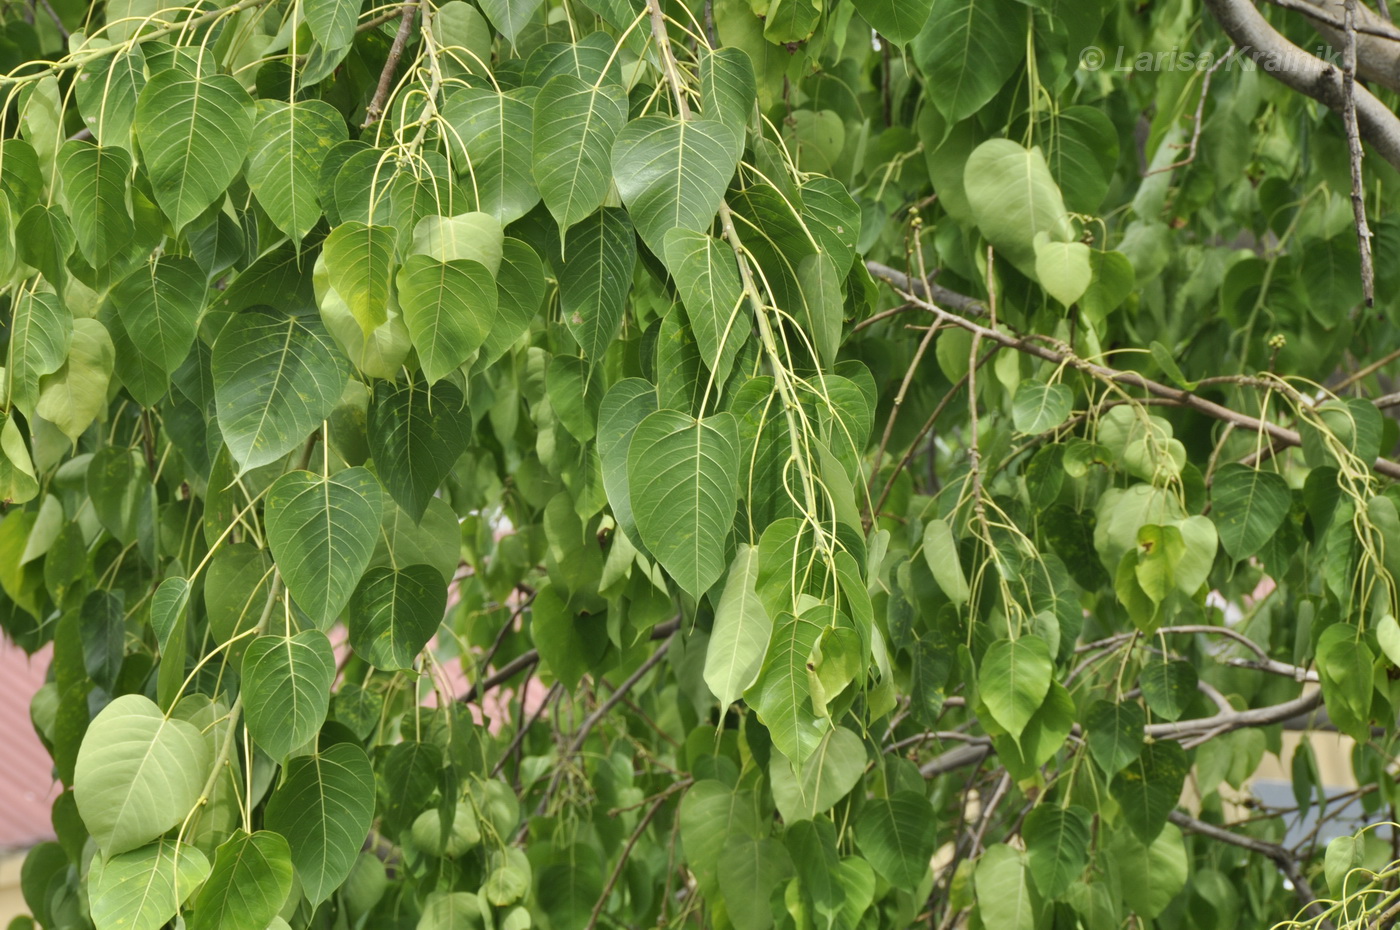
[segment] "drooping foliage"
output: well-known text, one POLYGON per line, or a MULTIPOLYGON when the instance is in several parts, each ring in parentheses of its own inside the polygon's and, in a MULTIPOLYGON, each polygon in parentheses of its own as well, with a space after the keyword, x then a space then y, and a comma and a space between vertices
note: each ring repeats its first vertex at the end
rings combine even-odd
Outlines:
MULTIPOLYGON (((1385 911, 1390 844, 1372 831, 1322 847, 1336 809, 1300 728, 1327 723, 1349 738, 1362 819, 1398 803, 1389 765, 1400 707, 1400 465, 1393 461, 1400 224, 1382 127, 1388 84, 1322 96, 1329 108, 1363 102, 1361 132, 1378 146, 1353 170, 1344 119, 1241 54, 1237 2, 1090 0, 407 0, 257 0, 169 7, 161 0, 43 0, 0 7, 0 310, 6 323, 0 397, 0 628, 52 664, 31 716, 54 761, 56 837, 25 860, 24 896, 41 927, 159 929, 653 927, 771 928, 1264 926, 1300 911, 1337 922, 1385 911), (1239 804, 1249 780, 1274 756, 1291 772, 1295 808, 1239 804)), ((1274 9, 1261 28, 1312 48, 1328 25, 1274 9)), ((1362 77, 1387 26, 1363 5, 1362 77)))

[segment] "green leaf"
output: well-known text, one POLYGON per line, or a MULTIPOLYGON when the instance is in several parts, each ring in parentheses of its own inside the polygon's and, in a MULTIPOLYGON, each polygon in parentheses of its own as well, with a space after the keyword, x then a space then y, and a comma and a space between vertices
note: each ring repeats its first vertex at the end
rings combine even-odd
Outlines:
POLYGON ((715 616, 705 658, 704 678, 711 691, 724 707, 728 707, 757 679, 771 634, 773 624, 757 594, 755 584, 758 572, 758 548, 750 545, 741 545, 729 569, 728 578, 715 610, 715 616))
MULTIPOLYGON (((260 100, 257 105, 257 119, 252 129, 250 154, 247 169, 248 184, 273 223, 295 241, 301 241, 322 217, 322 210, 317 191, 320 169, 332 147, 349 138, 345 120, 328 102, 312 99, 291 102, 260 100)), ((311 4, 307 4, 306 15, 311 22, 311 4)))
POLYGON ((543 666, 571 691, 577 688, 581 678, 597 664, 608 647, 606 614, 576 611, 552 583, 538 589, 531 605, 531 637, 537 647, 543 666))
POLYGON ((504 255, 504 233, 501 223, 494 216, 478 211, 449 216, 428 215, 418 221, 413 231, 411 253, 426 256, 441 262, 469 260, 482 264, 492 276, 498 274, 504 255))
POLYGON ((482 9, 492 24, 513 47, 519 35, 541 5, 541 0, 486 0, 482 4, 482 9))
POLYGON ((351 0, 303 0, 303 15, 314 39, 325 49, 340 49, 349 46, 355 35, 357 20, 362 5, 351 0))
POLYGON ((442 116, 454 130, 449 136, 457 173, 465 179, 468 188, 475 193, 478 210, 493 215, 504 227, 525 215, 541 200, 528 160, 520 153, 533 151, 534 91, 519 90, 503 92, 482 88, 463 88, 451 94, 444 105, 442 116))
POLYGON ((218 847, 211 875, 195 899, 192 918, 188 924, 190 930, 265 930, 281 909, 292 889, 293 870, 287 841, 278 833, 262 830, 251 834, 239 833, 218 847))
POLYGON ((381 381, 376 382, 368 416, 368 444, 380 479, 391 496, 415 521, 420 520, 434 494, 467 447, 470 437, 467 426, 469 415, 460 389, 450 381, 441 381, 430 388, 420 383, 406 382, 400 385, 381 381))
POLYGON ((826 719, 817 716, 812 706, 807 666, 824 627, 816 618, 821 612, 814 609, 801 617, 788 613, 777 618, 758 679, 746 692, 745 699, 768 729, 775 747, 795 765, 802 766, 820 745, 826 719))
POLYGON ((37 414, 55 425, 71 441, 75 442, 106 409, 109 384, 115 365, 115 349, 108 331, 97 319, 78 318, 74 320, 71 342, 66 360, 55 373, 41 376, 39 384, 39 398, 35 408, 37 414))
POLYGON ((641 544, 632 509, 627 464, 628 449, 637 426, 659 407, 655 385, 640 378, 629 378, 616 382, 604 396, 599 408, 596 444, 603 471, 603 485, 614 516, 623 532, 636 544, 641 544))
MULTIPOLYGON (((192 259, 174 256, 163 256, 157 261, 139 268, 114 286, 108 300, 116 309, 132 345, 164 381, 178 368, 188 355, 195 338, 197 326, 206 295, 206 281, 204 273, 192 259)), ((160 397, 140 398, 146 404, 155 404, 160 397)))
POLYGON ((325 478, 300 469, 284 475, 267 491, 266 506, 267 540, 285 583, 297 603, 318 625, 327 625, 345 608, 373 553, 383 510, 383 495, 377 479, 363 467, 354 467, 325 478))
POLYGON ((1317 643, 1316 662, 1328 711, 1340 730, 1358 736, 1369 731, 1374 681, 1374 656, 1356 628, 1347 623, 1335 623, 1324 630, 1317 643))
POLYGON ((928 873, 931 858, 936 848, 936 822, 929 801, 921 794, 908 790, 901 790, 886 798, 873 798, 866 801, 857 818, 855 826, 856 844, 876 872, 897 888, 913 891, 928 873))
MULTIPOLYGON (((13 414, 6 417, 0 431, 0 500, 18 504, 25 503, 37 496, 39 488, 32 459, 13 414)), ((49 566, 46 559, 46 571, 49 566)))
POLYGON ((614 141, 627 120, 627 98, 623 87, 610 83, 588 84, 571 74, 560 74, 553 77, 541 88, 534 105, 532 158, 533 174, 544 202, 563 232, 598 209, 606 199, 611 183, 611 157, 614 141))
POLYGON ((161 660, 157 673, 157 699, 162 709, 168 711, 179 697, 185 679, 187 652, 187 610, 191 587, 186 579, 177 576, 168 578, 159 585, 152 596, 151 611, 151 626, 156 635, 161 660))
POLYGON ((935 580, 946 596, 956 605, 961 606, 969 601, 970 590, 962 569, 956 540, 948 523, 942 519, 934 519, 925 524, 923 539, 923 552, 925 561, 935 580))
MULTIPOLYGON (((986 239, 1021 271, 1033 280, 1037 280, 1035 240, 1039 234, 1045 233, 1051 242, 1072 242, 1075 237, 1061 194, 1039 149, 1027 149, 1007 139, 992 139, 981 144, 970 155, 964 170, 964 186, 976 223, 986 239)), ((985 6, 987 0, 971 0, 985 6)))
POLYGON ((1090 815, 1078 805, 1062 808, 1043 803, 1033 809, 1023 822, 1022 833, 1026 845, 1028 865, 1037 889, 1046 900, 1062 897, 1073 882, 1081 876, 1088 864, 1091 833, 1090 815))
POLYGON ((774 756, 769 760, 774 800, 785 823, 812 819, 829 810, 856 787, 865 771, 867 760, 865 745, 858 735, 845 727, 835 727, 826 734, 810 757, 797 769, 784 757, 774 756))
POLYGON ((768 833, 770 829, 761 822, 754 794, 751 790, 737 790, 716 780, 704 779, 695 783, 685 794, 680 804, 678 817, 680 837, 687 863, 701 888, 708 894, 718 891, 718 869, 723 857, 723 851, 728 837, 741 834, 757 838, 768 833))
POLYGON ((586 358, 595 363, 602 359, 609 344, 614 340, 622 323, 627 294, 636 261, 636 245, 634 231, 626 211, 618 208, 604 208, 585 218, 567 232, 565 247, 566 259, 558 270, 560 308, 564 323, 580 346, 586 358))
POLYGON ((764 18, 764 37, 776 45, 805 42, 812 37, 823 10, 822 4, 816 0, 770 0, 764 18))
POLYGON ((535 250, 519 239, 505 238, 503 242, 503 257, 496 277, 497 297, 497 317, 478 357, 477 366, 478 371, 496 362, 517 343, 535 322, 546 293, 546 275, 543 263, 535 250))
POLYGON ((749 120, 752 115, 757 97, 756 79, 752 62, 747 53, 741 48, 730 46, 703 52, 699 65, 700 91, 704 118, 724 123, 731 131, 734 138, 736 155, 742 155, 749 120))
POLYGON ((796 315, 815 351, 818 361, 824 365, 834 365, 841 340, 841 330, 844 308, 840 279, 831 257, 823 251, 804 257, 798 266, 797 275, 802 304, 796 315))
POLYGON ((1211 485, 1211 517, 1215 523, 1221 545, 1232 558, 1238 561, 1256 555, 1281 527, 1291 508, 1292 498, 1287 482, 1278 474, 1229 462, 1218 470, 1211 485))
POLYGON ((128 206, 128 184, 133 168, 131 156, 123 147, 99 146, 87 141, 73 140, 65 143, 58 152, 58 172, 62 180, 64 199, 83 258, 95 268, 101 268, 115 257, 129 251, 136 230, 128 206))
POLYGON ((930 14, 913 43, 914 58, 926 80, 926 95, 950 123, 956 123, 982 109, 1024 60, 1027 16, 1021 11, 1009 11, 995 0, 933 0, 930 14))
POLYGON ((1180 744, 1170 741, 1158 741, 1144 746, 1139 757, 1115 776, 1110 787, 1111 794, 1119 801, 1124 819, 1137 837, 1145 844, 1150 844, 1160 833, 1179 800, 1190 765, 1180 744))
POLYGON ((664 259, 674 279, 703 360, 718 382, 722 383, 728 378, 735 358, 748 336, 751 324, 742 305, 743 291, 732 250, 706 233, 677 228, 665 234, 664 259))
POLYGON ((1034 896, 1026 853, 1002 843, 991 845, 977 862, 974 877, 974 881, 980 917, 985 926, 1008 930, 1034 930, 1037 924, 1038 903, 1034 896))
POLYGON ((68 279, 67 262, 76 244, 75 236, 69 219, 60 207, 35 204, 22 213, 15 230, 18 257, 24 263, 38 269, 56 290, 62 291, 68 279))
POLYGON ((438 381, 465 362, 485 342, 496 316, 497 290, 490 271, 479 262, 468 259, 439 261, 424 255, 411 255, 397 275, 400 304, 424 374, 430 384, 438 381))
POLYGON ((1165 910, 1185 887, 1190 873, 1190 861, 1181 832, 1174 824, 1168 823, 1150 844, 1143 843, 1130 831, 1109 831, 1105 862, 1110 863, 1122 890, 1122 903, 1146 920, 1153 920, 1165 910))
POLYGON ((769 900, 780 883, 792 875, 792 864, 788 854, 779 841, 771 837, 757 838, 741 833, 728 836, 717 867, 718 884, 726 905, 726 913, 737 930, 766 930, 773 925, 773 913, 769 900))
POLYGON ((727 537, 737 508, 740 456, 737 420, 727 412, 699 420, 674 410, 659 410, 646 417, 635 429, 628 449, 627 468, 632 510, 643 542, 681 588, 697 598, 708 590, 724 572, 727 537))
POLYGON ((287 838, 291 859, 302 890, 313 907, 330 896, 349 876, 371 828, 375 804, 375 777, 367 754, 354 743, 335 743, 319 753, 290 759, 283 781, 266 804, 265 826, 287 838))
POLYGON ((369 225, 351 220, 341 224, 326 238, 323 249, 330 285, 345 301, 366 336, 387 320, 388 307, 393 288, 395 245, 398 233, 393 227, 369 225))
POLYGON ((1171 722, 1180 719, 1196 696, 1198 679, 1194 666, 1182 660, 1165 661, 1154 658, 1145 664, 1139 678, 1144 699, 1155 714, 1171 722))
POLYGON ((105 859, 95 857, 89 878, 91 918, 97 930, 157 930, 175 916, 179 908, 210 874, 211 865, 200 850, 167 837, 149 845, 105 859))
POLYGON ((1038 434, 1058 426, 1067 419, 1072 407, 1073 395, 1069 388, 1058 382, 1049 384, 1038 379, 1026 379, 1017 386, 1013 400, 1013 420, 1018 431, 1023 433, 1038 434))
POLYGON ((1400 626, 1393 615, 1385 614, 1377 624, 1376 631, 1378 643, 1384 655, 1395 666, 1400 667, 1400 626))
POLYGON ((335 676, 335 657, 327 635, 319 630, 306 630, 291 636, 266 635, 255 638, 244 655, 241 672, 248 734, 273 758, 280 760, 312 739, 325 721, 329 705, 331 686, 335 676))
POLYGON ((908 42, 918 34, 928 19, 934 5, 933 0, 861 0, 855 4, 857 12, 887 41, 901 45, 908 42))
POLYGON ((1091 250, 1087 244, 1080 242, 1050 242, 1046 234, 1038 234, 1033 244, 1035 256, 1035 276, 1048 293, 1067 308, 1079 301, 1091 285, 1093 278, 1091 250))
POLYGON ((197 802, 213 762, 209 747, 197 727, 178 719, 167 719, 153 702, 141 695, 131 694, 116 698, 94 718, 81 742, 74 772, 74 795, 82 820, 104 855, 111 857, 141 847, 180 823, 197 802))
POLYGON ((371 665, 384 670, 411 669, 416 658, 437 630, 446 610, 448 595, 447 586, 436 569, 428 565, 416 564, 397 571, 384 568, 372 568, 364 575, 350 600, 348 612, 349 639, 353 649, 371 665))
POLYGON ((1100 699, 1090 706, 1084 716, 1084 724, 1088 731, 1087 742, 1090 753, 1106 775, 1111 777, 1138 758, 1144 744, 1145 715, 1141 707, 1134 703, 1117 703, 1100 699))
POLYGON ((664 255, 665 234, 674 227, 700 232, 709 229, 736 167, 734 132, 725 123, 709 120, 684 120, 652 115, 629 122, 617 136, 611 151, 612 176, 640 236, 657 256, 664 255))
POLYGON ((1053 663, 1045 640, 1028 633, 1015 640, 999 639, 988 648, 981 662, 978 675, 978 693, 994 719, 1014 737, 1018 738, 1048 693, 1053 673, 1053 663))
POLYGON ((178 232, 223 195, 240 171, 249 149, 254 125, 254 103, 235 79, 222 73, 196 77, 177 67, 154 73, 139 94, 134 125, 156 201, 178 232))
POLYGON ((54 294, 28 292, 15 300, 9 335, 9 353, 5 371, 7 394, 12 403, 27 414, 32 414, 39 399, 40 377, 57 372, 67 358, 74 328, 72 314, 54 294))
POLYGON ((281 317, 256 310, 235 315, 226 325, 213 346, 212 365, 218 426, 240 472, 274 462, 304 443, 308 435, 328 417, 340 398, 348 375, 342 357, 318 320, 302 316, 281 317))

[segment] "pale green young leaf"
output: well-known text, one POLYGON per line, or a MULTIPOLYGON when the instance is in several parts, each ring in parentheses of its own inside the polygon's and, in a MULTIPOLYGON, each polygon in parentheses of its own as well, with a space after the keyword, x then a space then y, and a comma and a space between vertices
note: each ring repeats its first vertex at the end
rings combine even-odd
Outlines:
POLYGON ((758 571, 758 548, 750 545, 740 545, 729 571, 726 583, 715 610, 715 617, 705 657, 704 678, 712 693, 725 708, 739 698, 758 676, 772 631, 773 624, 757 594, 755 584, 758 571))
POLYGON ((105 327, 96 319, 81 318, 73 321, 73 330, 67 358, 57 371, 40 377, 38 402, 35 408, 37 414, 55 425, 74 443, 106 409, 108 388, 115 363, 115 351, 112 340, 105 327))
POLYGON ((330 285, 345 302, 367 336, 387 320, 388 307, 393 287, 396 232, 393 227, 372 225, 351 221, 337 226, 326 239, 323 248, 330 285))
POLYGON ((800 617, 790 613, 777 617, 759 677, 746 693, 745 698, 769 731, 775 747, 795 766, 802 766, 820 745, 828 720, 814 713, 811 701, 807 666, 815 646, 823 630, 819 610, 813 610, 800 617))
POLYGON ((32 414, 39 399, 40 377, 57 372, 68 356, 73 330, 73 317, 66 305, 54 294, 29 292, 19 295, 14 304, 9 332, 8 357, 5 370, 6 393, 11 403, 28 414, 32 414))
POLYGON ((1019 736, 1048 693, 1053 673, 1053 662, 1044 639, 1028 633, 1017 639, 1000 639, 989 646, 981 662, 978 675, 979 695, 996 721, 1014 737, 1019 736))
POLYGON ((152 844, 107 858, 98 857, 94 859, 90 876, 90 910, 94 926, 99 930, 157 930, 175 916, 179 908, 210 874, 211 864, 199 849, 164 836, 152 844))
POLYGON ((1069 388, 1060 383, 1047 383, 1038 379, 1026 379, 1018 385, 1013 396, 1012 415, 1017 431, 1024 433, 1037 434, 1056 427, 1066 419, 1071 411, 1073 396, 1069 388))
POLYGON ((856 787, 866 769, 867 755, 864 743, 854 731, 838 726, 827 732, 813 753, 800 768, 791 765, 785 757, 774 756, 769 760, 774 801, 785 823, 815 818, 829 810, 856 787))
POLYGON ((1037 925, 1038 902, 1035 898, 1025 852, 999 842, 988 848, 977 862, 974 879, 979 912, 985 925, 1010 930, 1033 930, 1037 925))
POLYGON ((131 694, 116 698, 92 720, 78 751, 74 777, 74 796, 84 824, 105 856, 112 857, 144 845, 178 824, 196 804, 213 762, 209 747, 197 727, 178 719, 167 719, 153 702, 141 695, 131 694))
POLYGON ((947 521, 942 519, 934 519, 925 524, 923 539, 923 550, 924 558, 933 577, 946 596, 956 605, 961 606, 969 600, 970 592, 961 564, 957 542, 947 521))

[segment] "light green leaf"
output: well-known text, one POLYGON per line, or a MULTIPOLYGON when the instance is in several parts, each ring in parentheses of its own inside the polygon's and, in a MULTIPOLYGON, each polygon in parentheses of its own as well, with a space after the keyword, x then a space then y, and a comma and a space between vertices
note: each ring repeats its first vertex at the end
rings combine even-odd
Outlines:
POLYGON ((254 104, 240 84, 227 74, 212 74, 197 78, 179 68, 169 68, 153 75, 140 92, 135 113, 135 129, 157 203, 177 230, 181 230, 224 194, 239 173, 250 145, 254 121, 254 104))
POLYGON ((741 544, 729 570, 728 578, 715 610, 715 616, 705 658, 704 678, 711 691, 724 708, 734 702, 757 679, 772 631, 772 622, 757 594, 755 584, 758 572, 758 548, 741 544))
POLYGON ((1088 289, 1093 279, 1093 272, 1090 246, 1081 242, 1051 242, 1045 232, 1037 235, 1034 245, 1035 259, 1035 273, 1044 290, 1067 308, 1078 301, 1088 289))
POLYGON ((742 155, 748 122, 753 113, 757 92, 753 63, 745 51, 735 46, 727 46, 703 53, 699 65, 700 89, 704 118, 724 123, 734 135, 736 155, 742 155))
POLYGON ((664 236, 673 227, 702 232, 710 227, 736 166, 734 132, 725 123, 709 120, 682 120, 659 116, 650 116, 631 121, 617 136, 611 151, 612 176, 639 234, 657 256, 664 255, 664 236))
POLYGON ((91 918, 97 930, 157 930, 175 916, 180 906, 208 877, 211 867, 205 855, 198 849, 166 837, 150 845, 105 859, 95 857, 89 877, 91 918))
MULTIPOLYGON (((312 99, 291 102, 260 100, 257 104, 257 118, 253 127, 247 171, 248 184, 274 224, 295 241, 302 240, 323 215, 317 191, 321 167, 330 148, 349 137, 345 119, 328 102, 312 99)), ((305 14, 311 19, 309 3, 305 14)))
POLYGON ((944 519, 933 519, 925 525, 923 540, 923 551, 925 560, 938 585, 953 603, 960 606, 968 602, 970 591, 961 564, 957 543, 949 524, 944 519))
POLYGON ((533 174, 544 202, 563 232, 598 209, 606 199, 611 183, 611 157, 614 141, 627 120, 627 98, 623 87, 612 83, 588 84, 571 74, 560 74, 551 78, 540 90, 534 105, 532 161, 533 174))
POLYGON ((1027 379, 1018 384, 1013 398, 1012 413, 1016 429, 1023 433, 1038 434, 1056 427, 1067 419, 1072 409, 1073 395, 1070 389, 1061 383, 1047 383, 1038 379, 1027 379))
POLYGON ((810 820, 829 810, 856 787, 866 769, 867 755, 864 743, 856 733, 844 727, 836 727, 826 734, 810 757, 797 769, 784 757, 776 756, 770 757, 770 771, 774 801, 785 823, 790 824, 800 820, 810 820))
POLYGON ((186 667, 187 608, 191 590, 188 580, 175 575, 161 582, 152 596, 150 615, 151 627, 156 634, 161 661, 157 671, 158 679, 157 690, 158 702, 163 710, 169 710, 175 702, 183 685, 186 667))
POLYGON ((703 360, 720 384, 728 378, 735 357, 747 338, 751 325, 741 303, 743 292, 732 250, 708 234, 675 227, 665 235, 664 258, 674 279, 703 360))
MULTIPOLYGON (((1037 280, 1035 240, 1038 234, 1045 233, 1051 242, 1070 242, 1074 240, 1073 229, 1060 192, 1039 149, 1027 149, 1007 139, 992 139, 981 144, 971 154, 964 169, 964 186, 976 223, 988 241, 1028 277, 1037 280)), ((985 6, 987 0, 970 0, 985 6)))
POLYGON ((1145 920, 1153 920, 1165 910, 1185 887, 1190 873, 1190 862, 1183 837, 1178 827, 1168 823, 1150 844, 1145 844, 1130 831, 1108 831, 1107 851, 1104 861, 1110 864, 1116 880, 1122 889, 1122 903, 1145 920))
POLYGON ((757 682, 747 690, 745 698, 769 731, 774 745, 793 765, 802 766, 818 747, 829 721, 815 713, 810 697, 807 665, 824 628, 819 619, 821 610, 812 610, 800 617, 789 613, 777 618, 757 682))
POLYGON ((280 760, 312 739, 323 724, 329 707, 330 691, 335 675, 335 657, 327 635, 319 630, 306 630, 292 636, 266 635, 255 638, 244 655, 241 673, 247 727, 250 735, 272 758, 280 760))
MULTIPOLYGON (((504 226, 527 214, 540 199, 528 159, 522 158, 521 153, 533 150, 533 93, 520 90, 501 92, 485 88, 464 88, 451 94, 443 107, 443 117, 455 131, 449 137, 456 170, 476 196, 478 209, 493 216, 504 226)), ((515 0, 495 0, 505 4, 515 0)))
POLYGON ((277 833, 264 830, 250 834, 240 832, 217 848, 212 873, 195 899, 192 918, 188 924, 190 930, 265 930, 281 909, 292 889, 293 870, 287 841, 277 833))
POLYGON ((824 365, 834 365, 841 341, 841 331, 844 308, 840 277, 830 256, 823 251, 807 256, 798 264, 797 275, 802 305, 795 315, 814 347, 818 361, 824 365))
POLYGON ((979 694, 994 719, 1014 737, 1018 738, 1029 720, 1045 699, 1052 679, 1053 663, 1045 640, 1028 633, 1015 640, 1007 639, 998 640, 989 646, 981 662, 978 675, 979 694))
POLYGON ((377 668, 388 670, 410 669, 418 655, 437 630, 446 610, 448 595, 447 586, 436 569, 428 565, 416 564, 397 571, 384 568, 372 568, 364 575, 350 600, 348 611, 349 640, 356 653, 377 668))
POLYGON ((857 845, 875 871, 897 888, 908 890, 916 888, 927 874, 936 845, 936 825, 932 807, 923 795, 909 790, 901 790, 886 798, 877 797, 867 800, 856 820, 855 837, 857 845))
POLYGON ((84 261, 95 268, 101 268, 115 257, 131 248, 135 229, 128 205, 128 185, 133 167, 131 156, 123 147, 99 146, 87 141, 71 140, 59 149, 58 166, 65 202, 84 261))
POLYGON ((513 47, 518 36, 541 5, 541 0, 483 0, 482 9, 492 24, 513 47))
POLYGON ((600 404, 596 444, 603 471, 604 489, 618 525, 634 544, 641 544, 633 513, 627 463, 627 457, 632 437, 639 423, 658 408, 656 387, 641 378, 628 378, 618 382, 610 388, 600 404))
POLYGON ((326 239, 323 248, 330 285, 345 302, 365 334, 369 334, 386 321, 393 284, 396 231, 393 227, 369 225, 351 220, 337 226, 326 239))
POLYGON ((1037 924, 1037 903, 1034 899, 1025 853, 1002 843, 991 845, 977 862, 974 877, 979 912, 985 926, 1008 930, 1034 930, 1037 924))
POLYGON ((1292 497, 1287 482, 1279 474, 1229 462, 1216 472, 1210 488, 1212 506, 1211 517, 1215 523, 1221 545, 1234 560, 1246 559, 1257 553, 1281 527, 1291 507, 1292 497))
POLYGON ((1386 657, 1393 665, 1400 667, 1400 626, 1393 615, 1387 614, 1377 623, 1376 632, 1379 646, 1386 657))
POLYGON ((38 401, 41 376, 54 373, 62 366, 68 354, 73 332, 73 317, 67 307, 53 294, 28 292, 14 300, 9 336, 9 353, 5 371, 7 394, 12 403, 27 414, 32 414, 38 401))
POLYGON ((341 396, 347 375, 342 357, 318 320, 304 316, 277 316, 260 311, 249 311, 235 315, 222 330, 213 348, 212 365, 218 425, 240 472, 276 461, 305 442, 308 434, 329 416, 341 396))
POLYGON ((362 747, 352 743, 336 743, 315 754, 293 758, 288 764, 284 779, 266 805, 265 826, 287 838, 291 860, 303 891, 313 907, 328 897, 350 874, 371 827, 375 803, 375 774, 362 747))
POLYGON ((737 790, 716 780, 707 779, 696 782, 685 794, 681 802, 678 816, 680 837, 687 864, 695 876, 698 884, 707 894, 718 892, 718 870, 727 838, 734 835, 747 835, 756 838, 767 834, 770 828, 761 821, 754 793, 750 790, 737 790))
POLYGON ((441 381, 431 387, 411 382, 400 384, 379 380, 375 385, 369 412, 367 434, 369 449, 384 487, 399 505, 416 521, 421 519, 431 499, 468 445, 469 413, 460 389, 450 381, 441 381))
POLYGON ((13 414, 5 417, 3 427, 0 427, 0 500, 18 504, 25 503, 37 496, 39 488, 31 456, 13 414))
POLYGON ((1357 629, 1349 624, 1338 622, 1326 628, 1318 640, 1316 651, 1317 666, 1327 707, 1339 730, 1359 736, 1369 730, 1374 682, 1374 656, 1357 629))
POLYGON ((74 795, 83 822, 105 856, 113 857, 143 845, 180 823, 197 802, 213 762, 209 747, 197 727, 178 719, 166 719, 157 706, 145 696, 130 694, 116 698, 94 718, 81 742, 74 772, 74 795))
POLYGON ((727 915, 737 930, 766 930, 773 925, 773 913, 769 898, 782 881, 791 876, 793 869, 790 857, 780 842, 771 837, 757 838, 738 832, 728 837, 722 850, 717 869, 718 884, 726 905, 727 915))
POLYGON ((411 253, 427 256, 441 262, 448 262, 461 259, 476 261, 483 265, 493 277, 498 274, 503 260, 504 234, 501 222, 490 214, 478 211, 451 216, 429 215, 419 220, 413 231, 411 253))
POLYGON ((632 510, 643 542, 682 589, 699 598, 724 572, 727 539, 737 506, 740 453, 737 421, 727 412, 699 420, 674 410, 657 410, 637 426, 628 449, 627 468, 632 510))
POLYGON ((349 45, 355 34, 357 21, 361 6, 352 0, 304 0, 302 9, 307 25, 316 41, 325 49, 340 49, 349 45))
POLYGON ((348 602, 373 553, 377 539, 383 507, 383 495, 379 483, 367 469, 357 466, 325 478, 300 469, 281 476, 266 494, 267 541, 285 582, 295 601, 318 625, 325 625, 338 616, 348 602))
POLYGON ((404 264, 397 277, 400 301, 404 316, 424 374, 430 384, 438 381, 469 360, 470 355, 481 347, 490 331, 496 315, 497 290, 490 271, 479 262, 468 259, 439 261, 424 255, 411 255, 404 264))
POLYGON ((115 351, 112 340, 105 327, 95 319, 80 318, 73 321, 73 331, 67 359, 56 372, 40 377, 39 399, 34 412, 59 428, 74 443, 107 407, 107 393, 115 362, 115 351))
POLYGON ((565 259, 558 271, 560 308, 564 323, 583 351, 585 358, 595 363, 602 359, 608 346, 617 335, 623 319, 627 294, 636 260, 635 233, 626 211, 618 208, 604 208, 575 224, 566 234, 565 259))

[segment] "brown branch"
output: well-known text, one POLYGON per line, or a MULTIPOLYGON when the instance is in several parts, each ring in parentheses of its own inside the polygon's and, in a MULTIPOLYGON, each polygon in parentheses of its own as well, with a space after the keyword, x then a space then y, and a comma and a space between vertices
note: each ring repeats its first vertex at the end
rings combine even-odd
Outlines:
POLYGON ((1182 829, 1259 854, 1273 861, 1293 886, 1295 893, 1305 909, 1320 920, 1319 927, 1331 928, 1333 924, 1325 917, 1326 911, 1318 901, 1294 856, 1282 846, 1234 833, 1212 824, 1191 817, 1178 811, 1173 811, 1169 816, 1169 820, 1182 829))
MULTIPOLYGON (((1147 378, 1136 372, 1119 370, 1087 361, 1069 353, 1046 347, 1026 338, 1009 335, 997 329, 988 328, 921 298, 902 286, 911 283, 908 276, 876 263, 868 263, 871 272, 889 282, 903 298, 922 307, 943 322, 950 322, 986 339, 1057 365, 1067 365, 1104 380, 1138 387, 1155 396, 1170 399, 1191 410, 1253 432, 1262 432, 1278 443, 1288 446, 1301 446, 1302 440, 1297 431, 1241 413, 1185 390, 1165 385, 1147 378)), ((1400 463, 1378 457, 1373 464, 1375 471, 1387 477, 1400 478, 1400 463)))
POLYGON ((1352 204, 1359 251, 1363 296, 1367 308, 1374 307, 1374 270, 1370 232, 1366 213, 1362 167, 1363 151, 1360 139, 1355 100, 1357 57, 1355 22, 1356 18, 1356 0, 1345 0, 1345 38, 1343 60, 1343 117, 1348 146, 1352 204))
POLYGON ((595 905, 592 910, 585 930, 593 930, 601 913, 627 862, 634 847, 660 808, 672 794, 690 787, 694 780, 688 777, 675 783, 659 793, 631 834, 595 905))
MULTIPOLYGON (((1344 104, 1343 78, 1338 69, 1300 49, 1277 32, 1248 0, 1203 0, 1230 39, 1274 78, 1292 89, 1324 104, 1333 110, 1342 111, 1344 104)), ((1354 95, 1360 135, 1372 144, 1387 161, 1400 169, 1400 118, 1364 87, 1358 87, 1354 95)))
POLYGON ((361 128, 367 128, 379 120, 382 115, 394 82, 396 71, 412 28, 413 16, 418 7, 418 0, 408 0, 399 11, 401 21, 380 76, 375 93, 367 109, 365 120, 361 128))

